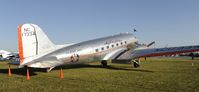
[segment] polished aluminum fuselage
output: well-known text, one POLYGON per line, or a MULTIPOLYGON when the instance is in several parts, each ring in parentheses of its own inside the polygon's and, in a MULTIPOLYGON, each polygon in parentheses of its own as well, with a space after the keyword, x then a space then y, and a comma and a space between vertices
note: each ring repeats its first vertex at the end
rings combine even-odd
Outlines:
POLYGON ((121 50, 126 50, 127 48, 128 47, 134 45, 137 41, 136 37, 132 36, 134 35, 130 33, 124 33, 116 35, 115 35, 97 39, 86 41, 75 44, 68 46, 62 47, 40 56, 33 60, 29 63, 24 63, 27 65, 31 67, 43 68, 47 68, 55 66, 57 66, 65 64, 72 64, 86 62, 90 62, 104 60, 113 59, 113 56, 115 56, 115 54, 121 50))

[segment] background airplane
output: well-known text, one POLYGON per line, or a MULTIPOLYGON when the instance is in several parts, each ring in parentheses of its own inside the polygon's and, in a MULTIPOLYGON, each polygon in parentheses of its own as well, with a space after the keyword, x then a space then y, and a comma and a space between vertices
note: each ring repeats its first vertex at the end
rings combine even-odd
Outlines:
POLYGON ((192 58, 193 61, 194 57, 199 57, 199 52, 192 52, 190 53, 183 53, 178 55, 181 56, 187 56, 192 58))
POLYGON ((0 50, 0 60, 9 60, 19 58, 19 57, 18 53, 9 52, 4 50, 0 50))
POLYGON ((49 71, 55 67, 57 66, 61 66, 67 64, 71 64, 84 63, 89 62, 100 61, 103 67, 107 67, 107 60, 126 60, 133 61, 132 63, 134 67, 138 67, 139 65, 140 59, 138 58, 167 55, 183 53, 188 52, 194 52, 199 51, 199 46, 184 46, 178 47, 156 48, 151 48, 150 46, 156 42, 153 42, 147 45, 145 44, 140 44, 135 36, 131 33, 123 33, 111 36, 96 39, 85 41, 79 43, 75 43, 67 45, 54 45, 48 38, 45 34, 40 27, 34 24, 23 24, 18 27, 18 47, 20 59, 20 62, 19 67, 21 67, 45 68, 49 71))

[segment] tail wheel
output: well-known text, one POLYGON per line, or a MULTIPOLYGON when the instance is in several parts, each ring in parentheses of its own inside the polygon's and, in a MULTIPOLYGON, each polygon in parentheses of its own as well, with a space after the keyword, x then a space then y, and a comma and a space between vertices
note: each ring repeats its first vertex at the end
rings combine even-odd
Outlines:
POLYGON ((54 67, 55 66, 48 68, 46 70, 47 73, 51 71, 54 67))
POLYGON ((106 60, 102 60, 101 63, 102 67, 107 67, 107 61, 106 60))

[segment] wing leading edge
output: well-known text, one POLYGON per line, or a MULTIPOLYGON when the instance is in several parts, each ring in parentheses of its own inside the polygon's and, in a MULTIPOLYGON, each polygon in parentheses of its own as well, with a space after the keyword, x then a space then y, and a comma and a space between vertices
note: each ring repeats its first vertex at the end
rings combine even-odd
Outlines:
POLYGON ((153 57, 158 56, 169 55, 183 53, 191 52, 195 52, 199 51, 199 45, 195 46, 187 46, 175 47, 159 48, 139 48, 130 50, 122 55, 119 59, 132 59, 146 57, 153 57))

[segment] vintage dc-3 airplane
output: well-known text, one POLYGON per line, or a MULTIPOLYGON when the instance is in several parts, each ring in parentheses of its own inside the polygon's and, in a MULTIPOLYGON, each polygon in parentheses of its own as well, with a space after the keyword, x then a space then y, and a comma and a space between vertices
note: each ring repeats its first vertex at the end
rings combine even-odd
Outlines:
POLYGON ((130 60, 134 61, 133 64, 134 68, 139 66, 139 58, 146 57, 158 56, 174 54, 189 52, 194 52, 199 51, 199 45, 197 46, 184 46, 178 47, 156 48, 150 48, 150 47, 154 42, 150 44, 146 45, 142 44, 139 44, 138 41, 135 36, 131 33, 123 33, 116 35, 101 38, 77 43, 62 45, 54 45, 45 34, 40 27, 34 24, 25 24, 18 26, 18 46, 20 61, 19 68, 25 67, 40 68, 45 68, 49 71, 53 69, 54 67, 63 65, 68 64, 72 64, 89 62, 100 61, 103 67, 107 66, 107 60, 113 59, 116 60, 130 60))

